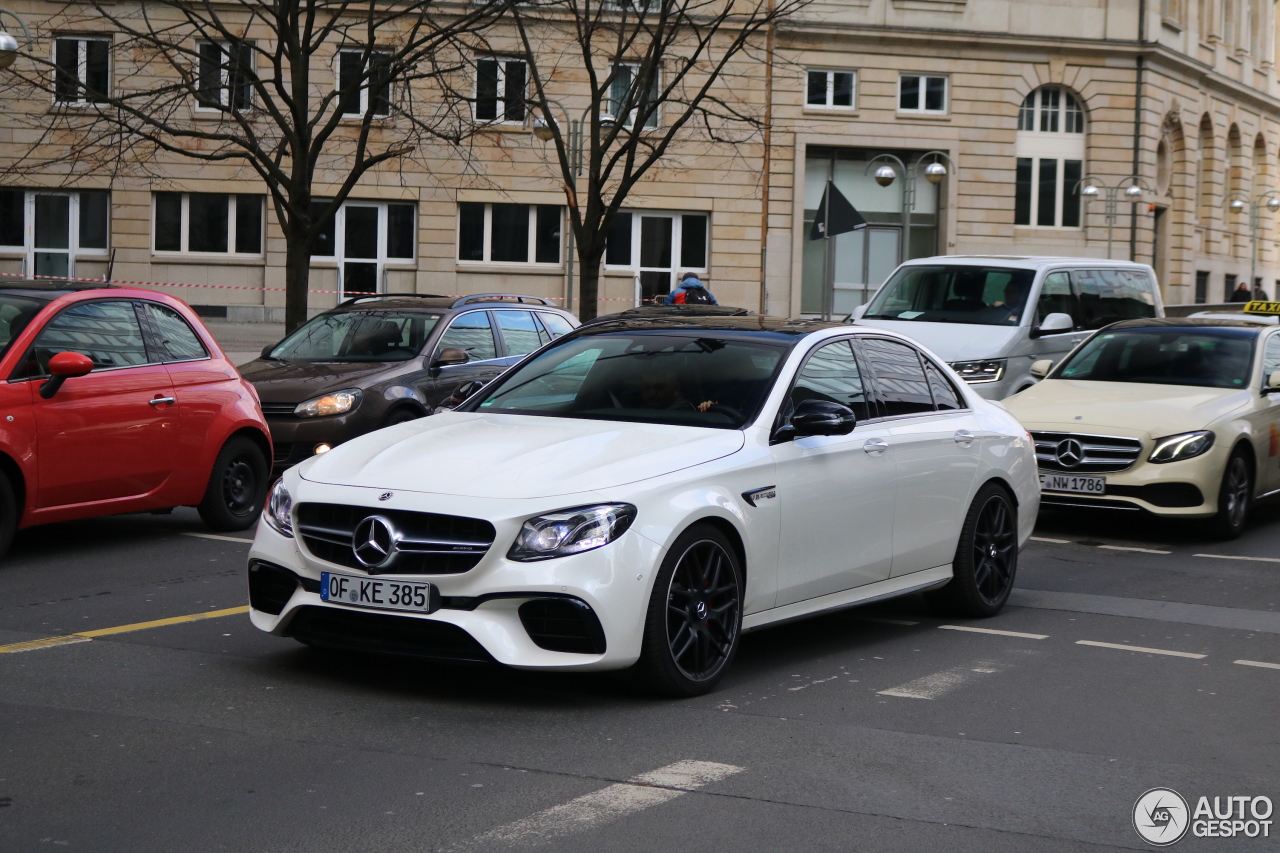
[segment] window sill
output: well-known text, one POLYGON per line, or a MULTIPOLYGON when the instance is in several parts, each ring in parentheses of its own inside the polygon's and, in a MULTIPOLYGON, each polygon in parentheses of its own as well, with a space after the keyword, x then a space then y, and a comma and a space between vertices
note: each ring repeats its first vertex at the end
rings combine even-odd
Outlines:
POLYGON ((45 114, 54 114, 66 112, 82 113, 86 114, 96 112, 102 108, 108 106, 104 103, 83 102, 71 103, 67 103, 53 102, 45 114))
POLYGON ((930 121, 948 121, 952 120, 952 116, 947 112, 904 111, 900 110, 896 112, 897 119, 914 119, 930 121))
POLYGON ((1020 231, 1032 233, 1041 236, 1049 235, 1055 232, 1064 236, 1077 236, 1083 233, 1083 227, 1077 226, 1050 226, 1028 225, 1015 224, 1015 232, 1020 231))
POLYGON ((842 118, 856 118, 859 114, 858 108, 854 107, 822 106, 805 104, 803 108, 803 114, 808 115, 842 118))
POLYGON ((531 129, 523 122, 500 122, 488 123, 481 121, 473 121, 474 125, 479 133, 492 132, 508 134, 513 133, 532 133, 531 129))
POLYGON ((182 265, 201 265, 260 266, 265 265, 265 257, 261 255, 242 255, 214 253, 163 253, 153 251, 151 255, 151 263, 166 263, 182 265))
POLYGON ((555 264, 484 262, 471 262, 455 261, 455 273, 494 273, 536 275, 564 274, 565 269, 563 264, 555 264))

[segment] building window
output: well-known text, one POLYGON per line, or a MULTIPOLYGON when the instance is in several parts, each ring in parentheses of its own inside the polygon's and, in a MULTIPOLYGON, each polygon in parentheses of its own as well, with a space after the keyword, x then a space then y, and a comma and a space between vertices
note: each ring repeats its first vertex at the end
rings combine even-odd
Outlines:
POLYGON ((459 206, 458 231, 458 261, 467 262, 559 264, 560 260, 562 208, 556 205, 526 205, 520 204, 461 202, 459 206))
POLYGON ((1014 221, 1016 225, 1041 227, 1074 228, 1081 226, 1081 199, 1078 185, 1082 178, 1085 149, 1084 113, 1076 97, 1056 86, 1045 86, 1028 94, 1019 108, 1016 149, 1014 221))
POLYGON ((610 87, 610 93, 606 103, 606 111, 600 118, 619 123, 627 127, 634 125, 637 112, 642 106, 649 111, 642 127, 655 129, 658 125, 658 112, 657 103, 660 92, 660 82, 656 73, 648 94, 643 105, 638 91, 633 92, 633 82, 639 67, 634 65, 616 64, 610 67, 613 75, 610 87), (633 109, 623 116, 629 99, 633 105, 633 109))
POLYGON ((201 109, 218 110, 247 110, 252 105, 252 89, 251 76, 254 65, 254 43, 250 41, 234 42, 202 42, 198 44, 197 106, 201 109))
POLYGON ((904 75, 899 76, 899 112, 914 113, 947 113, 948 87, 948 77, 942 76, 904 75))
POLYGON ((1203 304, 1207 303, 1210 273, 1209 271, 1196 271, 1195 278, 1194 304, 1203 304))
POLYGON ((476 64, 476 86, 475 119, 482 122, 495 121, 518 123, 524 122, 526 115, 526 89, 527 71, 525 62, 521 60, 495 59, 479 59, 476 64))
POLYGON ((67 105, 84 105, 104 102, 110 87, 109 61, 110 53, 110 40, 98 39, 59 37, 54 39, 55 89, 55 103, 67 105))
POLYGON ((855 72, 840 71, 809 70, 807 74, 806 105, 812 107, 839 109, 855 109, 855 93, 856 77, 855 72))
POLYGON ((339 52, 338 85, 341 99, 340 112, 345 115, 358 116, 386 116, 390 114, 390 84, 386 52, 374 51, 367 54, 364 50, 343 50, 339 52))
POLYGON ((102 191, 0 189, 0 248, 7 252, 20 252, 24 255, 26 271, 39 276, 75 276, 77 259, 107 256, 109 234, 109 193, 102 191))
POLYGON ((636 299, 638 303, 649 302, 664 296, 678 285, 682 272, 705 273, 709 262, 709 219, 707 214, 641 210, 623 211, 616 214, 607 239, 605 259, 606 267, 628 269, 636 272, 636 299))
POLYGON ((158 192, 154 196, 153 231, 153 251, 158 252, 262 255, 263 195, 242 194, 158 192))
POLYGON ((1226 274, 1224 277, 1224 297, 1221 302, 1230 302, 1237 285, 1237 274, 1226 274))

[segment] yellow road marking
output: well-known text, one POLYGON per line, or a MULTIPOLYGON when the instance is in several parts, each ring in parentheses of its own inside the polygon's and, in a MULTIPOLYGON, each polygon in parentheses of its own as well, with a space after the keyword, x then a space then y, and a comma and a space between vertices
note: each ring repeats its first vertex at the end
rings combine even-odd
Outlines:
POLYGON ((27 641, 6 645, 0 645, 0 653, 12 653, 88 641, 94 638, 204 620, 244 614, 249 611, 248 605, 226 609, 174 617, 113 627, 80 632, 73 634, 27 641))
POLYGON ((247 544, 251 544, 255 540, 224 535, 195 532, 184 532, 180 534, 192 537, 234 542, 247 544))

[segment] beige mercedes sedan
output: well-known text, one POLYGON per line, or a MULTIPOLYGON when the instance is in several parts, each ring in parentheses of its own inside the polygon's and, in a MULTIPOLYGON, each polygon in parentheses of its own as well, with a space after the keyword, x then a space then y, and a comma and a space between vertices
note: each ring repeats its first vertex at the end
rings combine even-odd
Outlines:
POLYGON ((1156 318, 1118 322, 1096 332, 1050 372, 1048 361, 1033 365, 1033 372, 1048 373, 1038 384, 1003 402, 1034 437, 1042 490, 1042 506, 1072 506, 1148 512, 1161 516, 1204 519, 1219 536, 1233 538, 1241 533, 1254 500, 1280 492, 1280 327, 1239 320, 1180 318, 1156 318))

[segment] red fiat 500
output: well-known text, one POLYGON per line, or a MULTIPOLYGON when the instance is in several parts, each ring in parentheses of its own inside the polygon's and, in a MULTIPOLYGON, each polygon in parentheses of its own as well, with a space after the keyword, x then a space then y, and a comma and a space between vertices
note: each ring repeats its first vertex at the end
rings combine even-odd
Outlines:
POLYGON ((256 523, 268 485, 271 444, 256 392, 240 376, 192 310, 181 301, 150 291, 118 287, 0 287, 0 456, 0 553, 10 545, 15 529, 56 521, 185 505, 196 506, 204 522, 214 530, 241 530, 256 523))

